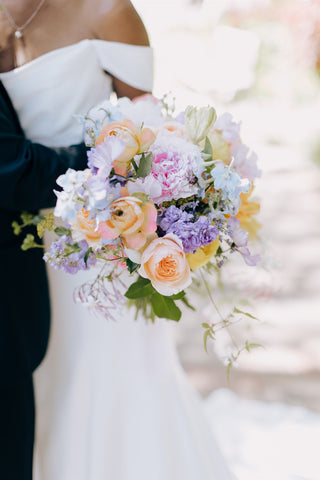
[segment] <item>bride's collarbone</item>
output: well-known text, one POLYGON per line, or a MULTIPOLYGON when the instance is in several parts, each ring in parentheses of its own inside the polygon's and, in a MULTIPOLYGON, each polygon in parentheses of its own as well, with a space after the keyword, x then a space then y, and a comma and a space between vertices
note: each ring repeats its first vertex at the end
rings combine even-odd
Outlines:
POLYGON ((2 73, 10 71, 15 68, 15 59, 14 50, 12 46, 8 46, 2 49, 0 44, 0 73, 2 73))

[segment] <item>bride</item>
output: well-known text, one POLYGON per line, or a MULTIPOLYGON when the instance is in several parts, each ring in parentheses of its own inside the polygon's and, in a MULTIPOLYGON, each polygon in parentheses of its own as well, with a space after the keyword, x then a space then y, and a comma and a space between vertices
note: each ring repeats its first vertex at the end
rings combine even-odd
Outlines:
MULTIPOLYGON (((85 308, 73 302, 73 289, 90 277, 88 272, 74 277, 48 267, 52 313, 52 322, 49 348, 45 360, 35 374, 37 424, 35 452, 35 480, 227 480, 233 478, 213 438, 198 397, 189 386, 176 354, 166 321, 158 320, 155 325, 146 324, 142 317, 135 322, 131 311, 123 310, 117 322, 111 323, 102 318, 93 318, 85 308)), ((152 89, 152 53, 143 24, 129 1, 115 0, 3 0, 0 14, 1 28, 1 79, 10 95, 27 137, 49 146, 65 146, 82 141, 82 130, 72 114, 83 114, 114 92, 119 96, 133 97, 152 89)))

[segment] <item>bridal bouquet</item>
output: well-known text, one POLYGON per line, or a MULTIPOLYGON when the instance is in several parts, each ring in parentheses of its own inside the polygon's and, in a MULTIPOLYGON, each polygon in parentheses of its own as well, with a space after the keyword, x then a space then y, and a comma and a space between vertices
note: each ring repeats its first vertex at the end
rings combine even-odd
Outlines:
MULTIPOLYGON (((88 152, 88 168, 84 171, 69 170, 56 181, 62 190, 56 192, 57 200, 55 211, 38 222, 38 233, 41 238, 46 230, 53 230, 58 236, 43 258, 54 267, 75 275, 80 270, 87 270, 96 265, 101 265, 102 270, 95 274, 93 280, 85 283, 75 293, 77 299, 103 311, 106 316, 112 318, 115 307, 127 301, 143 311, 146 318, 162 317, 178 321, 181 315, 179 300, 190 306, 186 296, 186 289, 191 286, 197 270, 201 268, 203 282, 208 269, 221 269, 227 259, 237 252, 248 266, 255 266, 260 257, 251 253, 248 246, 249 238, 254 238, 259 227, 254 215, 259 211, 259 204, 251 200, 255 179, 260 175, 255 155, 241 142, 239 125, 227 112, 217 118, 214 108, 189 106, 177 116, 166 102, 147 95, 132 101, 126 98, 119 99, 116 104, 107 101, 90 111, 84 119, 85 142, 91 148, 88 152), (132 276, 130 286, 122 279, 132 276)), ((214 337, 214 326, 205 323, 206 337, 214 337)), ((34 239, 28 235, 23 248, 33 247, 34 239)))

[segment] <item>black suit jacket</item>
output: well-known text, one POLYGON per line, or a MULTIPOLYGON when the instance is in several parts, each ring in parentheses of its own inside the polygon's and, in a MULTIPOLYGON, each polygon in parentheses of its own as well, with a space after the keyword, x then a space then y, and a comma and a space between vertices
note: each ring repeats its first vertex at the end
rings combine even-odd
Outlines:
POLYGON ((53 190, 56 186, 56 178, 69 168, 82 169, 86 167, 87 159, 85 146, 81 145, 68 148, 52 149, 31 142, 25 138, 17 117, 9 98, 0 81, 0 387, 13 384, 33 371, 41 361, 45 353, 48 341, 50 312, 47 280, 42 248, 24 252, 20 249, 22 238, 14 236, 11 224, 14 220, 18 220, 21 210, 36 211, 41 208, 54 207, 56 199, 53 190))

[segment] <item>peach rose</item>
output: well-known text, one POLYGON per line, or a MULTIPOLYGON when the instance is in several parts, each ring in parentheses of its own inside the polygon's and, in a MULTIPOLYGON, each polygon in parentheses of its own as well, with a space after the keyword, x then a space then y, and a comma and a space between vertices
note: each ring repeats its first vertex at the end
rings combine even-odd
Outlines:
POLYGON ((99 224, 98 231, 102 238, 108 240, 116 239, 121 236, 125 246, 131 249, 138 250, 144 246, 147 240, 147 236, 156 231, 157 226, 156 222, 157 216, 156 208, 152 202, 145 203, 141 200, 132 196, 126 196, 118 199, 113 202, 110 207, 112 217, 108 220, 99 224))
POLYGON ((121 122, 112 122, 104 127, 102 129, 96 140, 96 145, 103 143, 105 139, 111 136, 116 136, 125 142, 125 148, 119 157, 114 160, 113 165, 116 174, 126 176, 130 168, 130 161, 135 155, 146 151, 156 138, 151 129, 147 128, 139 128, 130 120, 126 119, 121 122))
POLYGON ((181 240, 176 235, 169 233, 163 237, 153 240, 146 249, 142 252, 141 266, 139 269, 139 273, 142 277, 150 279, 153 286, 160 294, 167 296, 179 293, 191 284, 191 273, 183 248, 181 240))
POLYGON ((89 246, 95 247, 101 246, 101 237, 97 229, 95 220, 90 220, 89 217, 90 212, 86 210, 82 209, 81 211, 77 212, 76 218, 74 222, 71 226, 73 240, 77 242, 82 240, 86 240, 89 246))

